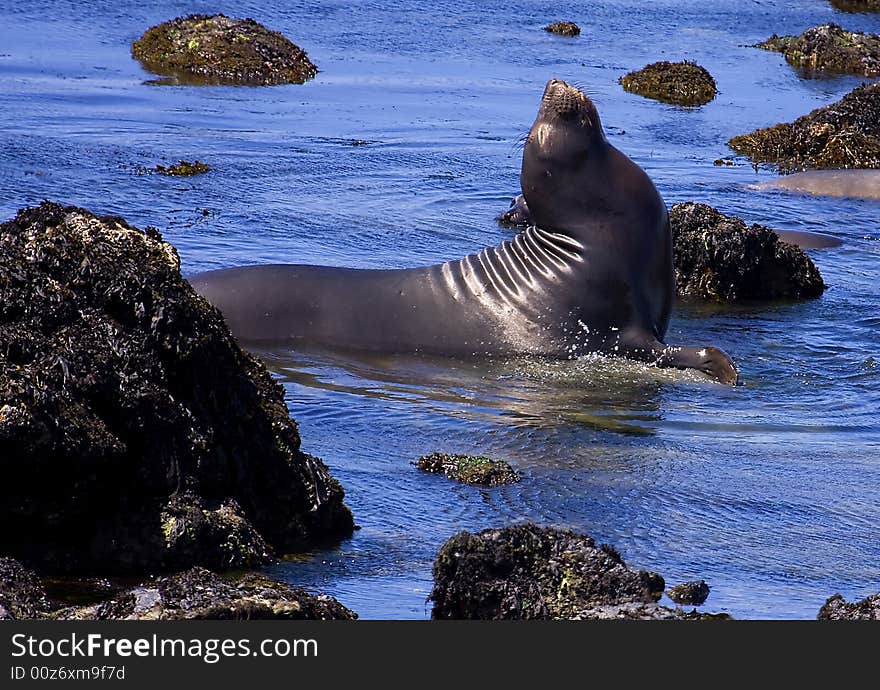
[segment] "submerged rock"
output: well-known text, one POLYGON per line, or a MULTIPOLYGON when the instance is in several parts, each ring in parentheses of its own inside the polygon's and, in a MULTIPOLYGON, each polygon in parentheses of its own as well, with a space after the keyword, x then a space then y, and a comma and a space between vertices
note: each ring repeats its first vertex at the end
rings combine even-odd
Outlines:
POLYGON ((815 110, 791 123, 783 123, 732 138, 727 143, 736 153, 747 156, 756 164, 766 163, 778 166, 780 172, 791 172, 810 169, 843 168, 880 168, 880 82, 858 87, 835 103, 815 110))
POLYGON ((559 35, 573 37, 580 34, 580 27, 575 23, 562 21, 558 21, 544 27, 545 31, 559 35))
POLYGON ((627 91, 667 103, 686 106, 697 106, 706 104, 715 98, 717 89, 714 79, 706 69, 691 61, 675 62, 662 61, 650 64, 640 70, 631 72, 620 78, 619 82, 627 91))
POLYGON ((799 36, 773 36, 755 47, 783 53, 787 62, 794 66, 811 70, 838 73, 851 73, 870 77, 880 75, 880 36, 873 34, 850 32, 833 23, 808 29, 799 36))
POLYGON ((493 460, 485 456, 473 456, 457 454, 449 454, 436 452, 419 458, 416 464, 420 470, 431 473, 442 474, 448 478, 469 484, 475 484, 487 486, 494 486, 519 482, 520 478, 510 465, 503 461, 493 460))
POLYGON ((160 580, 154 584, 143 585, 123 592, 109 601, 94 605, 62 609, 53 613, 50 617, 57 620, 192 620, 201 619, 224 620, 262 619, 293 620, 353 620, 358 616, 333 598, 325 595, 314 595, 305 590, 252 573, 236 579, 228 580, 202 568, 195 568, 160 580))
POLYGON ((880 620, 880 593, 866 597, 862 600, 848 604, 841 594, 836 594, 830 597, 821 608, 817 616, 819 620, 870 620, 875 621, 880 620))
POLYGON ((477 534, 462 532, 452 537, 441 548, 434 563, 433 619, 569 619, 588 616, 598 608, 628 604, 652 604, 661 596, 664 588, 663 578, 656 573, 628 568, 614 548, 596 545, 592 537, 564 530, 524 525, 486 530, 477 534))
POLYGON ((770 228, 755 224, 748 226, 739 218, 725 215, 711 206, 690 202, 673 205, 670 211, 676 286, 678 294, 716 301, 782 299, 805 299, 819 297, 826 287, 815 264, 800 248, 782 241, 770 228))
POLYGON ((703 580, 698 580, 677 585, 668 589, 666 593, 672 601, 678 604, 691 605, 699 606, 705 602, 710 592, 708 584, 703 580))
POLYGON ((150 72, 176 77, 178 83, 197 84, 267 85, 291 83, 301 84, 316 75, 317 69, 302 49, 281 34, 270 30, 251 19, 234 19, 221 14, 210 15, 194 14, 164 22, 149 29, 132 46, 132 55, 150 72))
POLYGON ((832 6, 839 10, 852 13, 857 13, 880 12, 880 0, 830 0, 832 6))
POLYGON ((211 169, 209 165, 198 160, 191 162, 185 160, 181 160, 177 163, 169 166, 158 165, 153 169, 156 173, 168 176, 193 176, 208 173, 211 169))
POLYGON ((36 618, 48 610, 48 603, 44 589, 37 575, 27 569, 20 563, 10 558, 0 557, 0 620, 26 620, 36 618))
POLYGON ((321 461, 302 452, 296 424, 290 419, 281 388, 258 360, 241 350, 218 313, 181 277, 178 254, 153 228, 144 233, 117 217, 97 217, 85 210, 46 202, 39 207, 26 209, 0 227, 0 469, 4 485, 0 497, 0 550, 42 571, 112 574, 203 565, 218 569, 254 565, 270 555, 304 548, 320 539, 350 534, 353 528, 352 515, 343 502, 343 490, 321 461))

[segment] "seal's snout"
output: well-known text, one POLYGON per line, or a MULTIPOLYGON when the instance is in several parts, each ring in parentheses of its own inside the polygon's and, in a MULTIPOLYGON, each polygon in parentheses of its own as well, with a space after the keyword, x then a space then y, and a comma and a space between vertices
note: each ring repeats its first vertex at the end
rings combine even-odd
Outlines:
POLYGON ((586 101, 586 96, 578 89, 561 80, 552 79, 547 82, 543 98, 543 105, 546 110, 563 118, 574 118, 581 110, 582 106, 586 101))

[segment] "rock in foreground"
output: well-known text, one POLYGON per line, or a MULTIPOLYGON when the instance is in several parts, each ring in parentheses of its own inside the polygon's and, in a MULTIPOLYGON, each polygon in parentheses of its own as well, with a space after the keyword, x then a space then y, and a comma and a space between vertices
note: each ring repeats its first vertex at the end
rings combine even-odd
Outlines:
POLYGON ((4 485, 0 497, 0 550, 43 572, 118 573, 176 569, 199 565, 215 569, 246 568, 267 560, 271 555, 303 548, 320 539, 350 534, 354 525, 341 488, 321 461, 302 452, 296 424, 290 419, 281 388, 258 360, 241 350, 220 316, 181 276, 178 253, 153 230, 142 232, 117 217, 99 218, 85 210, 44 202, 40 207, 21 210, 15 219, 0 225, 0 469, 4 485))
POLYGON ((818 620, 869 620, 876 621, 880 620, 880 593, 866 597, 862 600, 848 604, 840 594, 836 594, 829 598, 820 610, 818 616, 818 620))
POLYGON ((255 85, 300 84, 316 75, 317 69, 304 51, 281 34, 270 30, 251 19, 234 19, 221 14, 212 15, 194 14, 168 21, 148 29, 132 46, 132 54, 148 71, 175 77, 179 83, 200 84, 255 85))
POLYGON ((419 469, 426 472, 440 474, 463 483, 487 486, 494 486, 519 482, 520 478, 510 465, 503 461, 493 460, 485 456, 472 456, 459 454, 435 453, 420 457, 416 464, 419 469))
POLYGON ((778 36, 774 34, 771 38, 757 45, 757 47, 782 53, 786 60, 793 66, 810 70, 837 73, 851 73, 870 77, 880 75, 880 35, 846 31, 833 23, 809 29, 799 36, 778 36))
POLYGON ((44 589, 36 574, 28 570, 18 562, 10 558, 0 557, 0 620, 24 620, 36 618, 48 609, 48 604, 44 589))
POLYGON ((782 241, 771 229, 755 224, 749 227, 739 218, 727 216, 710 206, 690 202, 674 205, 669 212, 673 238, 673 255, 677 292, 682 295, 717 301, 784 299, 805 299, 819 297, 826 287, 815 264, 800 248, 782 241))
POLYGON ((434 566, 433 619, 561 619, 635 617, 640 610, 649 617, 680 616, 676 611, 655 605, 664 590, 664 579, 656 573, 629 568, 612 547, 597 546, 591 537, 569 531, 523 525, 499 529, 491 529, 475 534, 462 532, 448 540, 439 550, 434 566))
POLYGON ((706 104, 715 98, 717 91, 714 79, 706 69, 690 61, 674 62, 662 61, 650 64, 640 70, 629 73, 620 78, 619 82, 625 90, 646 97, 672 104, 686 106, 697 106, 706 104))
POLYGON ((354 620, 358 616, 330 596, 314 595, 304 590, 252 573, 235 580, 226 580, 205 569, 195 568, 188 571, 160 579, 157 583, 134 588, 116 596, 112 600, 96 605, 63 609, 52 614, 51 618, 58 620, 196 620, 200 619, 223 620, 354 620))
POLYGON ((776 165, 782 173, 813 169, 880 168, 880 82, 859 87, 835 103, 815 110, 791 123, 783 123, 732 138, 728 144, 737 154, 748 156, 756 164, 766 163, 776 165))

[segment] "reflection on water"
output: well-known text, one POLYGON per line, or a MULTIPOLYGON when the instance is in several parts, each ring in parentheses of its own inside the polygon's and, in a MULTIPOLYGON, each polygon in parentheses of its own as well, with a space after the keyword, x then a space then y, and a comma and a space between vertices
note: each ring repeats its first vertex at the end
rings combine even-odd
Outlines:
POLYGON ((653 434, 652 423, 660 418, 659 392, 662 382, 690 379, 708 385, 716 385, 698 373, 659 369, 634 362, 597 355, 579 360, 554 360, 515 358, 472 360, 409 355, 383 355, 325 350, 254 349, 283 382, 325 391, 370 398, 389 403, 406 402, 415 414, 465 417, 491 424, 507 424, 519 427, 550 428, 557 426, 561 420, 594 429, 636 434, 653 434))
MULTIPOLYGON (((574 527, 617 546, 630 563, 660 571, 671 582, 704 577, 713 588, 707 607, 742 617, 814 617, 826 597, 837 590, 851 599, 879 591, 880 459, 880 289, 880 201, 769 194, 751 188, 776 173, 748 165, 714 166, 731 136, 799 117, 844 95, 863 78, 802 79, 779 55, 748 47, 772 34, 798 34, 808 27, 836 20, 854 30, 880 33, 880 15, 840 15, 826 2, 796 0, 780 3, 603 0, 547 4, 535 0, 362 3, 245 0, 233 9, 292 37, 322 70, 306 85, 262 88, 145 86, 150 76, 130 56, 130 43, 147 27, 183 13, 178 1, 0 2, 0 214, 5 220, 18 208, 48 198, 123 216, 138 226, 155 225, 178 247, 186 272, 265 261, 369 267, 415 266, 456 258, 509 236, 493 220, 518 190, 521 138, 533 120, 546 79, 554 76, 582 84, 595 100, 611 141, 648 171, 667 203, 698 201, 775 229, 823 233, 843 241, 842 246, 812 253, 830 290, 814 302, 727 306, 679 303, 667 338, 672 343, 717 345, 733 356, 742 378, 736 389, 715 384, 698 375, 601 358, 567 362, 516 360, 481 362, 271 350, 260 351, 283 386, 307 450, 323 457, 344 485, 361 530, 338 547, 280 563, 273 572, 293 582, 332 593, 365 617, 426 617, 433 554, 451 533, 530 520, 574 527), (703 108, 671 107, 622 91, 619 76, 660 59, 694 59, 714 74, 720 95, 703 108), (434 450, 492 454, 507 460, 524 476, 519 484, 485 491, 420 473, 410 463, 434 450), (213 172, 187 181, 134 171, 183 159, 206 161, 213 172), (578 22, 584 31, 577 40, 560 40, 540 28, 559 17, 578 22)), ((215 12, 215 3, 192 0, 185 12, 215 12)))

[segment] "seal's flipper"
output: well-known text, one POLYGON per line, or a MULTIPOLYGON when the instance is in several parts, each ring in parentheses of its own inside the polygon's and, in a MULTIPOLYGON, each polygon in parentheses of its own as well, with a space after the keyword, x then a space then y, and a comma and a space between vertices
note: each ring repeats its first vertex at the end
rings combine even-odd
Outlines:
POLYGON ((516 227, 520 226, 524 227, 532 224, 530 213, 523 195, 521 194, 512 199, 509 209, 495 218, 497 221, 504 225, 516 227))
POLYGON ((723 384, 730 385, 736 385, 739 373, 730 358, 720 349, 712 346, 700 347, 667 345, 652 338, 647 344, 643 342, 628 349, 627 354, 634 358, 654 364, 659 367, 684 369, 689 368, 701 371, 723 384))

